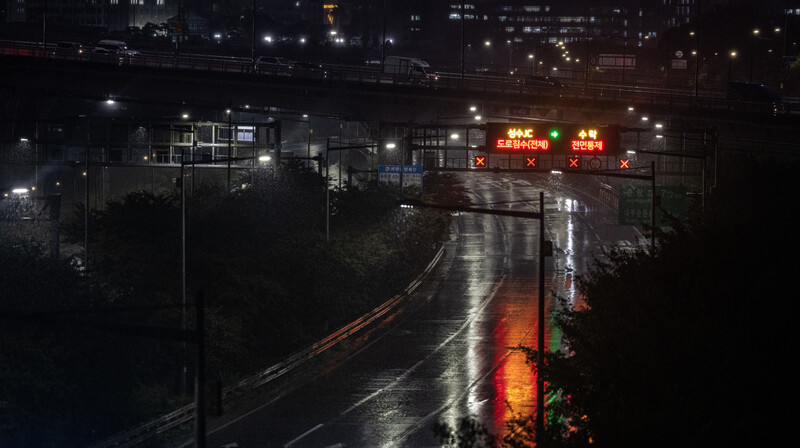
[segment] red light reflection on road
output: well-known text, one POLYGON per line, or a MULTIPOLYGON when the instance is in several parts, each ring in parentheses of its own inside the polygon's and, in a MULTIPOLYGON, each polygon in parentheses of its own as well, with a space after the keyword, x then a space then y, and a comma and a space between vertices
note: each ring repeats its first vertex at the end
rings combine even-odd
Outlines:
POLYGON ((493 332, 494 346, 499 349, 504 347, 508 350, 497 350, 494 362, 500 364, 492 379, 495 393, 493 407, 493 432, 498 435, 505 434, 507 421, 519 414, 526 416, 534 412, 536 400, 536 377, 533 366, 526 364, 525 354, 518 350, 507 352, 521 344, 532 348, 536 348, 536 293, 537 287, 535 283, 518 281, 506 283, 499 293, 504 295, 502 309, 496 311, 502 316, 493 332))

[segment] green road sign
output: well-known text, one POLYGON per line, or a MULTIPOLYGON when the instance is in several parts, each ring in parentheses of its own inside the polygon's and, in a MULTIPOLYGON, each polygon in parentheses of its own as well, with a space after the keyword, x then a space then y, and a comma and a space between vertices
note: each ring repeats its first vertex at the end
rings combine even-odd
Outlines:
MULTIPOLYGON (((620 187, 619 192, 619 225, 651 225, 651 202, 652 186, 627 184, 620 187)), ((656 188, 656 193, 660 199, 660 206, 656 206, 656 225, 660 227, 668 226, 670 222, 664 212, 676 218, 680 218, 685 215, 687 204, 687 190, 685 186, 665 186, 656 188)))

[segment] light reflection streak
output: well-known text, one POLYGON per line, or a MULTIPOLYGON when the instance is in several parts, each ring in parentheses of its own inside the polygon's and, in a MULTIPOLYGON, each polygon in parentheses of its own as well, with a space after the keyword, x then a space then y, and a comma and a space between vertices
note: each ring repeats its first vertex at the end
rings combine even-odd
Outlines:
MULTIPOLYGON (((535 328, 537 280, 526 273, 519 277, 511 278, 501 291, 503 298, 498 304, 496 324, 493 330, 493 346, 497 348, 494 355, 494 363, 499 366, 492 376, 494 390, 493 407, 493 432, 499 435, 505 432, 507 422, 518 414, 527 415, 535 408, 536 396, 536 378, 532 366, 527 364, 525 354, 515 349, 519 344, 535 348, 537 327, 535 328)), ((537 232, 524 231, 523 245, 527 248, 533 246, 532 241, 538 241, 537 232)), ((514 222, 520 229, 529 229, 526 222, 514 222)))
MULTIPOLYGON (((515 351, 503 360, 499 359, 505 356, 507 352, 498 351, 495 355, 495 362, 501 363, 492 378, 495 392, 493 404, 494 431, 500 435, 506 423, 517 414, 527 414, 534 407, 536 378, 532 367, 527 364, 523 352, 515 351)), ((524 339, 520 339, 520 333, 524 334, 532 329, 530 319, 523 316, 526 314, 531 315, 529 308, 523 313, 513 307, 508 307, 503 311, 510 317, 500 324, 503 328, 499 328, 494 332, 496 347, 513 347, 520 344, 535 347, 535 332, 529 332, 524 339)), ((531 301, 530 296, 525 297, 531 301)))
MULTIPOLYGON (((453 428, 457 428, 461 419, 467 415, 476 416, 484 415, 487 400, 480 397, 480 389, 474 386, 481 381, 491 369, 490 361, 483 352, 486 341, 482 336, 485 330, 481 328, 481 319, 476 319, 477 315, 485 312, 487 303, 494 295, 496 291, 493 284, 488 284, 476 277, 470 280, 466 290, 467 294, 465 306, 468 314, 467 321, 471 321, 466 327, 466 352, 463 360, 466 371, 465 381, 458 382, 448 381, 443 381, 447 403, 457 403, 462 401, 466 391, 466 410, 457 406, 450 406, 440 415, 441 420, 453 428)), ((473 248, 467 246, 465 250, 460 256, 466 263, 467 272, 479 272, 487 270, 487 263, 494 264, 490 257, 483 253, 474 253, 474 249, 493 246, 491 242, 485 241, 481 245, 477 245, 473 248)), ((498 232, 491 221, 482 217, 474 217, 474 221, 468 220, 465 224, 469 223, 475 226, 474 231, 484 237, 492 235, 501 235, 505 233, 502 229, 498 232)), ((450 368, 461 368, 462 364, 454 362, 450 368)))

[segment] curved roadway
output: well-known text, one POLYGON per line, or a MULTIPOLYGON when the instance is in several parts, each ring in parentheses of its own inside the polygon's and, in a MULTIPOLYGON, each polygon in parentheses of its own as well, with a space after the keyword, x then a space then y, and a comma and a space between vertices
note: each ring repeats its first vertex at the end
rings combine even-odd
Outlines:
MULTIPOLYGON (((528 414, 535 405, 535 375, 517 345, 535 346, 538 328, 536 324, 538 241, 538 224, 536 220, 464 213, 455 218, 445 256, 432 278, 415 292, 406 313, 397 317, 387 330, 370 334, 352 352, 328 361, 324 368, 284 387, 264 403, 251 405, 247 412, 210 425, 207 446, 236 448, 297 447, 413 447, 438 446, 432 427, 440 419, 454 426, 462 416, 475 415, 496 434, 502 433, 505 421, 516 412, 528 414)), ((461 174, 476 206, 537 211, 539 191, 545 190, 546 238, 554 241, 555 257, 547 259, 545 281, 547 316, 551 315, 554 293, 579 307, 575 278, 601 250, 601 246, 637 244, 641 238, 634 228, 617 226, 614 212, 559 181, 558 175, 515 175, 487 173, 479 175, 461 174)), ((560 334, 546 324, 546 343, 552 350, 560 347, 560 334)))

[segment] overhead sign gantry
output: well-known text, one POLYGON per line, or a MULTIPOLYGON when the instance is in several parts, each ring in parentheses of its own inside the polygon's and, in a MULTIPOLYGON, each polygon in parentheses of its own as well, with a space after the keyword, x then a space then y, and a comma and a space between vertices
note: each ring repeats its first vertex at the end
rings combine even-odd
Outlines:
POLYGON ((582 155, 605 156, 617 156, 620 152, 620 141, 619 130, 615 127, 580 124, 534 123, 486 123, 486 152, 497 154, 516 154, 531 155, 535 154, 575 156, 582 155))

